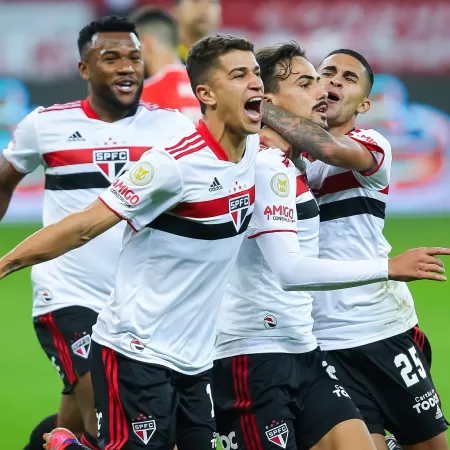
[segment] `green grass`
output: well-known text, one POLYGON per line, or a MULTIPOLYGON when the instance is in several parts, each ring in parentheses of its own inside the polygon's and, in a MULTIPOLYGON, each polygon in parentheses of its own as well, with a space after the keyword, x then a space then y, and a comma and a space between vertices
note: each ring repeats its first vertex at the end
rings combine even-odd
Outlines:
MULTIPOLYGON (((59 377, 37 342, 31 320, 31 288, 28 269, 10 276, 0 282, 0 302, 4 313, 0 330, 0 340, 2 344, 0 379, 0 423, 3 430, 2 447, 8 450, 21 450, 27 441, 31 429, 44 417, 57 411, 62 387, 59 377)), ((450 404, 450 386, 448 382, 450 346, 449 330, 450 326, 450 287, 448 283, 414 282, 409 285, 415 298, 421 327, 429 337, 433 347, 433 376, 440 392, 444 407, 450 404)), ((446 218, 400 219, 388 219, 386 226, 386 235, 393 247, 393 256, 408 248, 420 246, 450 246, 450 217, 446 218)), ((0 227, 0 255, 4 254, 26 237, 36 230, 39 226, 0 227)), ((446 263, 450 268, 450 257, 446 263)))

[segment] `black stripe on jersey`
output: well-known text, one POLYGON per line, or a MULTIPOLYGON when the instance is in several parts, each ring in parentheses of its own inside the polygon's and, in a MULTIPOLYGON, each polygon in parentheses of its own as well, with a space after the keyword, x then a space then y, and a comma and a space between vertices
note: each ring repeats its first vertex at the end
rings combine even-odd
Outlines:
POLYGON ((214 240, 230 238, 243 233, 247 230, 252 214, 247 215, 242 224, 238 233, 232 221, 220 224, 207 224, 195 222, 167 214, 163 214, 146 226, 149 228, 155 229, 179 236, 201 240, 214 240))
POLYGON ((304 220, 311 219, 318 216, 319 214, 319 209, 317 203, 315 199, 312 199, 308 201, 303 203, 297 203, 296 207, 297 213, 297 220, 304 220))
POLYGON ((102 188, 106 189, 110 186, 111 182, 107 180, 105 176, 98 172, 90 172, 86 173, 82 173, 59 175, 46 174, 45 179, 45 189, 50 190, 66 190, 85 189, 102 188))
POLYGON ((375 199, 361 196, 323 204, 320 205, 320 221, 323 222, 341 218, 364 214, 368 214, 385 220, 385 212, 386 206, 385 202, 375 199))

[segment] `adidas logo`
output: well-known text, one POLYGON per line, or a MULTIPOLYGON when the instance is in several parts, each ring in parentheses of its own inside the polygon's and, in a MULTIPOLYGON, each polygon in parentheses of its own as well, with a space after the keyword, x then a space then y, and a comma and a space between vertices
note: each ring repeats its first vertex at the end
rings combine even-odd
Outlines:
POLYGON ((436 407, 437 406, 436 414, 435 418, 438 419, 439 419, 444 416, 443 415, 442 411, 439 406, 437 403, 436 407))
POLYGON ((85 141, 85 140, 82 136, 79 131, 77 131, 71 135, 68 139, 69 142, 78 141, 85 141))
POLYGON ((223 189, 223 187, 220 183, 216 177, 215 177, 211 185, 210 186, 209 191, 212 192, 217 191, 223 189))

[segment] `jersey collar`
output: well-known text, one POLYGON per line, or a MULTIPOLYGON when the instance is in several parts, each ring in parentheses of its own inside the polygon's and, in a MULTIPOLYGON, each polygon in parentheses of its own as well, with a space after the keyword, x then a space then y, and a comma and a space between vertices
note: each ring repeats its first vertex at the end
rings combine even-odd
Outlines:
POLYGON ((92 119, 101 120, 99 117, 92 108, 89 102, 88 98, 87 98, 81 102, 81 105, 82 109, 88 118, 92 119))
POLYGON ((225 151, 220 144, 214 137, 209 130, 204 122, 200 120, 196 128, 198 132, 202 137, 205 141, 208 146, 216 156, 220 160, 225 161, 229 161, 228 156, 225 151))

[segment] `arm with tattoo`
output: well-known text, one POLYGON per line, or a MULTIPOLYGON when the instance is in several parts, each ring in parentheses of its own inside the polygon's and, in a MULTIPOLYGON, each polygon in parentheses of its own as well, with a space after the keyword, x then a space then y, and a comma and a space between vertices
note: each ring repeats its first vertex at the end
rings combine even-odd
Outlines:
POLYGON ((281 135, 292 147, 302 152, 306 152, 315 158, 320 160, 328 164, 352 170, 363 171, 371 170, 376 165, 376 161, 366 147, 347 136, 344 136, 336 138, 324 129, 310 120, 299 117, 269 103, 265 102, 263 110, 263 123, 281 135))

